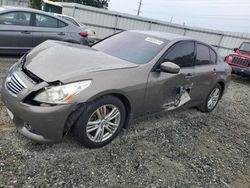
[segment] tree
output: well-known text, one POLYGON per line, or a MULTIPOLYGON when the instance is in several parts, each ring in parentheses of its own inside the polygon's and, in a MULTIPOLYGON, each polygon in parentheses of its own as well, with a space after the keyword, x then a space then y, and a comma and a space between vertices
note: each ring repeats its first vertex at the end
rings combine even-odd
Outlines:
POLYGON ((89 6, 93 6, 94 7, 107 9, 108 7, 109 0, 60 0, 58 1, 65 2, 72 2, 81 4, 89 6))
POLYGON ((31 8, 40 9, 41 7, 41 0, 30 0, 30 6, 31 8))

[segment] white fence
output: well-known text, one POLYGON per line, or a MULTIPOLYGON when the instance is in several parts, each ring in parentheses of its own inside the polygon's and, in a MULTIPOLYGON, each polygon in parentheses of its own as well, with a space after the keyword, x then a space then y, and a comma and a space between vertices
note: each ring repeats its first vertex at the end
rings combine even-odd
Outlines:
POLYGON ((29 0, 0 0, 0 6, 17 6, 28 7, 29 5, 29 0))
POLYGON ((206 29, 185 26, 162 21, 146 18, 134 16, 128 14, 124 14, 112 11, 105 10, 82 5, 73 3, 62 3, 63 7, 63 14, 69 15, 74 17, 81 22, 95 29, 97 33, 97 37, 100 39, 110 35, 116 32, 124 30, 131 30, 135 29, 144 30, 154 30, 168 32, 183 35, 189 36, 202 41, 210 44, 217 48, 218 52, 223 56, 225 56, 232 52, 233 48, 237 47, 244 41, 250 41, 250 33, 239 33, 218 31, 206 29))

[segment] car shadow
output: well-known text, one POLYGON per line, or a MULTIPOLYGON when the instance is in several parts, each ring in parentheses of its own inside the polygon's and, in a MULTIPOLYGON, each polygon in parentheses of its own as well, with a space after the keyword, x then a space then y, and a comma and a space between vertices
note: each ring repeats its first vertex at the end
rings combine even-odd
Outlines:
POLYGON ((7 54, 0 54, 0 58, 3 59, 19 59, 19 58, 23 56, 20 54, 13 55, 7 54))
POLYGON ((250 86, 250 76, 243 76, 232 74, 232 80, 238 83, 239 83, 250 86))

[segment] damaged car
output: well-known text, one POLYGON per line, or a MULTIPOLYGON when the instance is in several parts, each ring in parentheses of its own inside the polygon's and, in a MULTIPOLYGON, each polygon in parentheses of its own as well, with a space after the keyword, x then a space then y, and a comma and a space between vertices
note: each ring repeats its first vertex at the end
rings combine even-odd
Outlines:
POLYGON ((204 43, 191 38, 173 34, 153 31, 126 31, 114 35, 103 40, 90 47, 58 41, 47 41, 39 45, 13 65, 8 72, 2 87, 2 97, 9 115, 14 122, 19 132, 23 135, 38 142, 58 142, 71 130, 78 141, 85 146, 93 148, 103 146, 110 142, 118 135, 122 128, 127 128, 131 118, 164 110, 166 111, 195 107, 204 112, 211 112, 216 106, 228 87, 231 75, 231 68, 210 45, 204 43))

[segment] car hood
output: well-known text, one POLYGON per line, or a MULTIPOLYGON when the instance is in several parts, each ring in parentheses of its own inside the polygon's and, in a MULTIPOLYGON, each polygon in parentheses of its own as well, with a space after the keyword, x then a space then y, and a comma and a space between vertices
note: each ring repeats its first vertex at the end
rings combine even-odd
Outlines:
POLYGON ((25 68, 40 78, 47 82, 50 82, 68 80, 73 77, 81 76, 93 72, 98 72, 112 70, 138 67, 138 65, 133 63, 128 62, 114 57, 86 46, 85 46, 63 42, 55 41, 48 40, 33 49, 26 57, 25 68))
POLYGON ((236 55, 241 56, 249 59, 250 57, 250 52, 246 52, 238 50, 237 51, 237 52, 233 54, 236 55))

